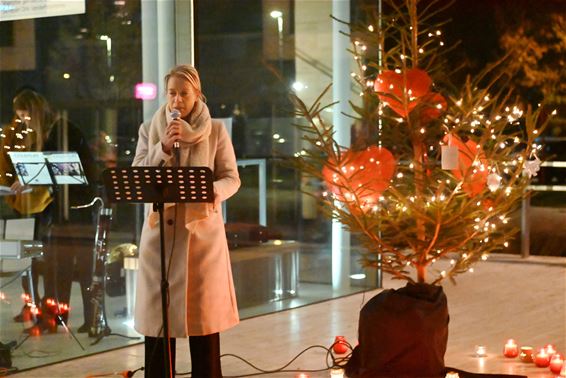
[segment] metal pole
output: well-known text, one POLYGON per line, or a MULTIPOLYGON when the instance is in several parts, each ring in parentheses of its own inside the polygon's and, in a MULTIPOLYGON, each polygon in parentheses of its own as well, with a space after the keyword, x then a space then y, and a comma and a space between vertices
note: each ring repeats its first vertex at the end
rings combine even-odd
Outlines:
POLYGON ((530 213, 530 192, 525 196, 523 197, 521 211, 521 258, 528 258, 530 255, 530 221, 529 217, 530 213))

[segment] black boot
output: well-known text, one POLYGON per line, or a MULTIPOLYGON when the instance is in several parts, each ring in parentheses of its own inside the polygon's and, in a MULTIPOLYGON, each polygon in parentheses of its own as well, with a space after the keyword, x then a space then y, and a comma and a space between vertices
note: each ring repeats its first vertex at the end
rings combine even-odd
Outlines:
POLYGON ((190 336, 189 338, 191 359, 191 377, 198 378, 222 378, 222 374, 220 356, 220 348, 219 333, 209 334, 211 335, 199 336, 190 336))
MULTIPOLYGON (((147 378, 168 378, 165 373, 166 369, 164 359, 165 351, 163 338, 145 336, 144 340, 145 352, 144 377, 147 378)), ((176 338, 170 338, 170 342, 171 352, 170 356, 172 365, 172 375, 175 376, 174 372, 175 370, 176 346, 176 338)), ((196 377, 194 374, 192 377, 196 377)))

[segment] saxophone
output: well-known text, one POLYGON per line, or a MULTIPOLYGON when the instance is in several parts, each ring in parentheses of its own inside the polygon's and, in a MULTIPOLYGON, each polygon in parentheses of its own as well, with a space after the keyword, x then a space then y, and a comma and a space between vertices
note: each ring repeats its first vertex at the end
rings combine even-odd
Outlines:
POLYGON ((107 320, 105 305, 106 260, 108 253, 107 243, 112 217, 112 209, 105 207, 102 197, 95 197, 89 204, 72 207, 75 208, 84 208, 92 206, 97 202, 100 202, 97 213, 96 226, 97 224, 93 253, 93 262, 92 281, 88 290, 91 304, 92 304, 89 319, 85 319, 89 324, 88 337, 98 338, 91 344, 94 345, 104 337, 112 333, 107 320))

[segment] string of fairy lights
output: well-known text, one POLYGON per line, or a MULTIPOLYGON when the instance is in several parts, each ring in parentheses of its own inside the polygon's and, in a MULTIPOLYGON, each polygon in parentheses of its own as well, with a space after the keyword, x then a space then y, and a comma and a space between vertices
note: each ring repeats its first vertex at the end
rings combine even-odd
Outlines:
MULTIPOLYGON (((455 274, 475 271, 470 265, 479 260, 485 261, 491 251, 509 247, 508 236, 504 230, 511 218, 509 214, 512 209, 505 199, 517 199, 523 195, 524 185, 516 185, 535 176, 540 168, 541 162, 537 153, 543 147, 535 142, 545 125, 529 125, 526 116, 537 119, 532 113, 527 114, 517 105, 504 106, 498 103, 499 97, 493 96, 485 89, 471 88, 474 95, 469 98, 447 99, 451 105, 439 103, 432 105, 439 111, 446 112, 433 126, 442 129, 442 136, 432 143, 427 136, 434 134, 428 125, 418 125, 416 133, 422 135, 422 141, 428 141, 423 153, 424 162, 415 162, 405 156, 397 161, 397 172, 389 181, 390 190, 368 200, 366 184, 357 182, 355 187, 349 184, 350 179, 369 167, 364 164, 328 159, 327 164, 336 164, 329 184, 340 190, 326 190, 321 194, 335 216, 347 217, 360 225, 380 222, 434 214, 448 214, 454 210, 454 203, 460 203, 466 188, 475 177, 484 177, 484 185, 488 190, 485 195, 469 193, 467 202, 471 212, 478 213, 469 227, 462 230, 462 239, 453 247, 433 248, 438 244, 443 244, 437 240, 422 248, 429 249, 425 254, 426 258, 416 263, 425 265, 434 264, 440 259, 448 260, 451 268, 439 270, 434 283, 455 274), (436 186, 418 194, 409 191, 405 199, 393 188, 409 188, 408 182, 415 179, 415 169, 438 168, 428 160, 431 153, 437 156, 442 147, 451 144, 446 140, 457 135, 464 136, 474 144, 469 153, 470 165, 459 176, 444 174, 445 178, 436 180, 436 186), (344 206, 349 210, 349 215, 339 210, 344 206)), ((377 72, 368 70, 370 59, 365 55, 371 50, 365 42, 355 39, 351 50, 359 72, 351 72, 350 76, 361 88, 359 97, 377 96, 376 86, 385 65, 379 62, 377 72)), ((416 265, 415 251, 401 250, 387 243, 381 236, 372 235, 371 240, 380 242, 373 245, 383 257, 384 270, 394 273, 395 267, 416 265)), ((388 127, 405 126, 409 129, 413 126, 409 118, 396 115, 385 110, 392 105, 381 97, 376 107, 378 128, 377 145, 383 147, 384 120, 390 120, 388 127)), ((425 54, 425 45, 429 50, 445 48, 441 30, 437 29, 423 34, 429 39, 417 50, 419 55, 425 54)), ((318 133, 319 138, 313 144, 319 155, 333 151, 332 141, 325 140, 328 134, 318 133)), ((388 60, 398 63, 392 71, 402 76, 407 70, 407 63, 410 59, 404 52, 394 59, 389 55, 388 60)), ((407 108, 409 104, 420 100, 408 85, 400 87, 403 96, 397 100, 407 108)), ((305 158, 316 155, 304 149, 294 156, 305 158)), ((380 32, 373 25, 367 25, 367 31, 373 34, 380 32)), ((377 35, 378 51, 381 47, 383 35, 377 35)), ((324 124, 322 119, 316 118, 324 130, 332 127, 324 124)), ((394 92, 394 84, 389 84, 389 91, 394 92)), ((549 116, 554 116, 558 113, 554 109, 549 116)), ((380 160, 368 162, 380 165, 380 160)), ((371 232, 370 227, 365 226, 365 230, 371 232)))
MULTIPOLYGON (((27 150, 29 142, 25 143, 34 138, 33 134, 34 130, 26 125, 32 120, 30 116, 24 116, 23 119, 17 118, 14 120, 14 124, 8 126, 9 132, 0 126, 0 136, 3 149, 0 153, 5 153, 11 151, 23 151, 27 150), (6 143, 4 142, 9 139, 10 139, 10 143, 6 143), (8 134, 14 134, 11 139, 8 134), (6 132, 10 133, 6 134, 6 132)), ((5 177, 10 179, 14 176, 9 172, 0 172, 0 178, 5 177)))

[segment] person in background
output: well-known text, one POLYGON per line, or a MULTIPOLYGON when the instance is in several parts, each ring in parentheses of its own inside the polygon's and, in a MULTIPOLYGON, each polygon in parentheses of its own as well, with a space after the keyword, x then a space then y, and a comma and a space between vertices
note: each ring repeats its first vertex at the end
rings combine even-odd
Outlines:
MULTIPOLYGON (((167 102, 157 110, 150 121, 141 125, 133 166, 207 166, 214 172, 214 203, 180 203, 167 205, 164 210, 165 228, 165 248, 169 291, 168 296, 171 345, 171 360, 174 372, 175 350, 175 339, 189 337, 192 377, 222 377, 220 358, 219 332, 235 326, 239 321, 228 248, 220 204, 239 190, 240 182, 233 146, 223 124, 211 118, 201 90, 200 78, 196 69, 188 65, 180 65, 171 69, 165 77, 165 85, 167 89, 167 102), (180 143, 178 154, 174 150, 174 142, 180 143), (171 116, 174 109, 180 113, 178 117, 171 116)), ((134 318, 136 330, 145 336, 145 377, 164 377, 164 363, 163 328, 161 304, 160 239, 157 213, 148 211, 143 226, 139 248, 139 267, 134 318)))
MULTIPOLYGON (((54 246, 52 233, 59 204, 58 186, 24 186, 18 180, 8 155, 8 151, 76 151, 82 162, 89 185, 71 185, 69 189, 69 197, 71 205, 89 202, 94 194, 95 172, 95 163, 87 143, 80 130, 53 111, 45 97, 33 90, 27 88, 18 92, 13 100, 13 109, 15 114, 13 125, 6 130, 0 144, 0 184, 11 186, 14 195, 4 197, 6 202, 18 216, 35 218, 35 237, 44 243, 44 255, 40 258, 33 258, 31 270, 33 286, 37 304, 41 311, 38 322, 29 331, 33 334, 49 331, 56 331, 58 322, 67 320, 68 314, 58 311, 59 304, 69 304, 71 280, 75 262, 79 269, 79 282, 81 286, 85 324, 79 328, 79 332, 86 332, 90 307, 88 291, 92 277, 92 250, 87 251, 74 248, 66 248, 72 251, 70 255, 54 246), (43 294, 39 295, 39 275, 43 275, 43 294), (62 315, 61 319, 56 319, 55 315, 62 315), (63 139, 67 140, 66 146, 62 144, 63 139)), ((28 305, 24 305, 22 312, 14 317, 15 322, 23 321, 28 305)), ((22 279, 22 287, 29 298, 30 291, 26 279, 22 279)))

